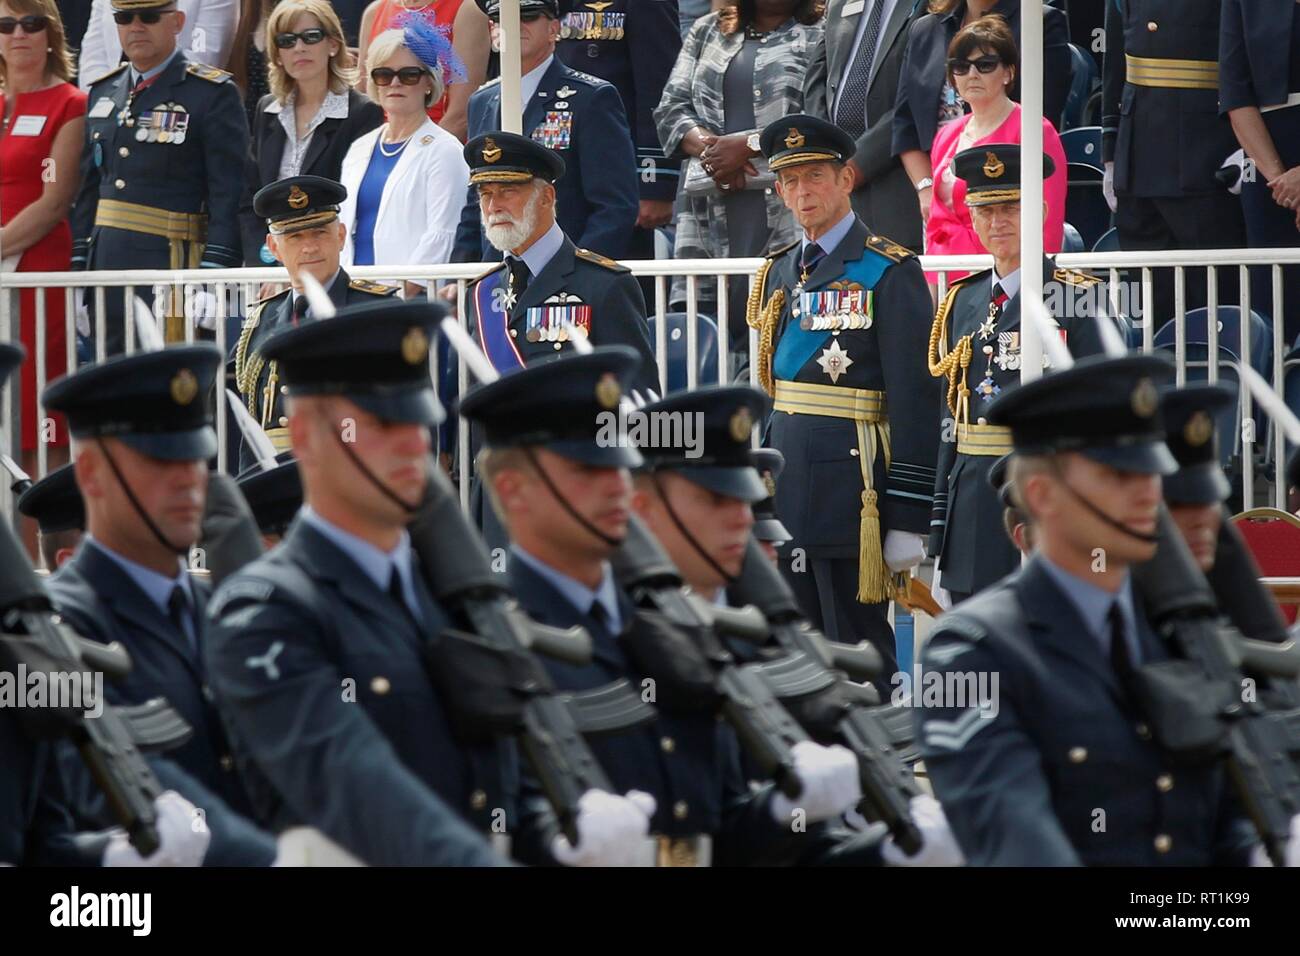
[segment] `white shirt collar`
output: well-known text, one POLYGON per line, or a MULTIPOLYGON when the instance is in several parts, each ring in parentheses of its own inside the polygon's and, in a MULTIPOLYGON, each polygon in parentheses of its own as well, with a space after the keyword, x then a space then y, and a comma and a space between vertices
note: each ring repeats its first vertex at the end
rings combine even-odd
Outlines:
POLYGON ((543 76, 554 60, 554 53, 532 70, 522 76, 520 82, 522 108, 526 111, 529 103, 537 91, 543 76))

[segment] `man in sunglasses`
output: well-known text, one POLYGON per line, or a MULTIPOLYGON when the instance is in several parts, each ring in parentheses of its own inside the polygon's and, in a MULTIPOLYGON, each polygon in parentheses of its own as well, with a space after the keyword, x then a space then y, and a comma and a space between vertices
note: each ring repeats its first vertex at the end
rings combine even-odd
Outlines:
MULTIPOLYGON (((177 0, 173 5, 186 18, 177 42, 191 62, 203 63, 219 68, 225 68, 233 46, 240 7, 238 0, 177 0)), ((118 9, 108 0, 93 0, 90 4, 81 1, 69 5, 85 8, 88 12, 80 17, 85 37, 73 29, 66 12, 63 19, 68 26, 68 44, 79 50, 78 63, 79 86, 88 91, 90 84, 122 61, 124 50, 113 19, 118 9)))
MULTIPOLYGON (((173 0, 112 0, 115 28, 128 61, 91 82, 81 167, 82 184, 72 214, 73 270, 233 268, 242 263, 238 215, 249 135, 241 95, 227 72, 189 60, 176 44, 187 18, 173 0)), ((167 337, 175 341, 184 335, 185 296, 164 287, 153 291, 155 313, 168 316, 167 337)), ((106 349, 109 355, 123 351, 125 309, 121 290, 108 290, 105 297, 106 349)))

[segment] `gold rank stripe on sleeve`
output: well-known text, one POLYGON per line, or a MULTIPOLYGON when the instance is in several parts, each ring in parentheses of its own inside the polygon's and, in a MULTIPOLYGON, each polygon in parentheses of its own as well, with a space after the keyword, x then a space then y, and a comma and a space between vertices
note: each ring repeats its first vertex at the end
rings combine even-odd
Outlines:
POLYGON ((1127 82, 1140 86, 1173 89, 1194 89, 1219 90, 1219 65, 1217 61, 1190 60, 1140 57, 1125 53, 1127 82))

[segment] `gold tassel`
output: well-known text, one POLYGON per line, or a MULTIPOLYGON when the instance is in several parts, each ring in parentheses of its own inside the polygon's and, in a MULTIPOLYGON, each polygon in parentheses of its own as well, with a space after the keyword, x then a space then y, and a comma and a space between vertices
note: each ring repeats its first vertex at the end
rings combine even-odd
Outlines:
POLYGON ((886 574, 880 528, 879 512, 877 506, 877 492, 873 489, 863 491, 860 526, 859 577, 858 603, 873 604, 888 600, 893 596, 890 577, 886 574))

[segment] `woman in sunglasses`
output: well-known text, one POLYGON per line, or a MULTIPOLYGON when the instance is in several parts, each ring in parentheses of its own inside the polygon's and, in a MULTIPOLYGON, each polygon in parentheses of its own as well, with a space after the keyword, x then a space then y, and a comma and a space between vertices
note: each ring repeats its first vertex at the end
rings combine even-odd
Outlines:
MULTIPOLYGON (((238 0, 176 0, 175 9, 184 14, 184 23, 176 41, 190 63, 203 63, 225 70, 230 55, 240 8, 238 0)), ((111 0, 94 0, 88 26, 78 58, 78 82, 82 89, 89 90, 90 85, 120 64, 123 53, 111 0)), ((160 11, 139 11, 136 15, 147 23, 160 11)))
MULTIPOLYGON (((78 169, 88 96, 71 83, 73 61, 65 42, 62 22, 54 0, 0 0, 0 192, 0 271, 68 271, 73 241, 67 217, 79 183, 78 169)), ((20 293, 20 338, 29 358, 22 366, 21 397, 15 396, 23 411, 22 431, 23 467, 29 474, 37 475, 36 335, 36 290, 26 289, 20 293)), ((63 289, 44 289, 45 382, 51 381, 66 371, 66 301, 63 289)), ((48 447, 47 467, 51 470, 67 460, 67 434, 60 419, 48 447)), ((35 525, 26 518, 23 531, 30 545, 35 541, 35 525)))
POLYGON ((383 123, 383 109, 353 88, 356 63, 344 40, 341 23, 328 0, 281 0, 269 15, 264 33, 268 53, 270 93, 259 101, 252 129, 252 149, 241 212, 241 227, 246 265, 263 266, 275 261, 263 246, 266 233, 265 221, 254 214, 252 198, 264 185, 292 176, 313 175, 338 181, 344 157, 354 141, 383 123))
MULTIPOLYGON (((463 80, 465 74, 442 28, 414 13, 402 19, 402 28, 381 33, 368 49, 370 93, 386 111, 387 123, 354 142, 343 162, 340 180, 348 190, 339 215, 349 231, 342 259, 344 266, 448 263, 468 184, 468 170, 457 138, 430 120, 425 110, 444 94, 444 75, 463 80)), ((407 294, 416 293, 424 283, 406 283, 407 294)))
MULTIPOLYGON (((1010 99, 1009 91, 1015 80, 1018 55, 1013 35, 1000 16, 987 16, 958 31, 949 48, 949 79, 961 99, 971 111, 937 130, 930 155, 933 183, 918 191, 926 224, 925 251, 931 255, 981 255, 985 250, 974 230, 965 200, 966 184, 954 176, 953 159, 961 151, 987 143, 1020 143, 1021 106, 1010 99)), ((1067 183, 1067 164, 1058 134, 1050 121, 1043 119, 1043 151, 1053 159, 1055 171, 1044 183, 1044 199, 1047 208, 1043 223, 1044 249, 1048 254, 1061 251, 1067 183)), ((950 282, 967 273, 948 272, 950 282)), ((938 282, 933 273, 929 281, 938 282)))

